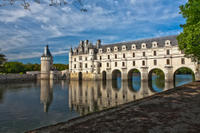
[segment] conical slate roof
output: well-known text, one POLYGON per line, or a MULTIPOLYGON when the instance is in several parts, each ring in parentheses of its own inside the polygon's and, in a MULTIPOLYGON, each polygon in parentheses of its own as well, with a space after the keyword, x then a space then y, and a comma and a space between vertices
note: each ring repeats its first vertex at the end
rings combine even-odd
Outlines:
POLYGON ((45 49, 44 47, 44 52, 42 56, 43 57, 51 57, 52 56, 50 51, 48 47, 48 45, 46 45, 45 49))

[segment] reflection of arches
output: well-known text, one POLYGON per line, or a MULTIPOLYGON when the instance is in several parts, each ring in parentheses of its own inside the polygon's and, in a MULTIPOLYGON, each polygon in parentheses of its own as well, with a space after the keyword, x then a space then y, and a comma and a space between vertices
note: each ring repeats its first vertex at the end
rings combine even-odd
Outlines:
POLYGON ((165 76, 164 72, 160 69, 159 68, 155 68, 151 70, 148 75, 148 80, 149 78, 148 85, 149 87, 152 92, 160 92, 164 90, 165 86, 165 76))
POLYGON ((191 82, 195 80, 195 76, 194 72, 191 68, 185 67, 181 67, 177 69, 176 69, 173 75, 174 81, 173 79, 174 85, 175 87, 185 84, 191 82))
POLYGON ((81 80, 82 82, 82 72, 79 72, 78 77, 80 82, 81 80))
POLYGON ((106 79, 106 71, 103 71, 102 74, 102 80, 105 81, 106 79))
POLYGON ((120 70, 117 70, 117 69, 113 71, 112 74, 112 85, 113 89, 115 89, 119 90, 121 87, 121 74, 120 70))
POLYGON ((131 69, 128 73, 128 88, 132 91, 137 91, 135 92, 139 91, 139 90, 141 87, 141 74, 139 70, 137 69, 131 69))

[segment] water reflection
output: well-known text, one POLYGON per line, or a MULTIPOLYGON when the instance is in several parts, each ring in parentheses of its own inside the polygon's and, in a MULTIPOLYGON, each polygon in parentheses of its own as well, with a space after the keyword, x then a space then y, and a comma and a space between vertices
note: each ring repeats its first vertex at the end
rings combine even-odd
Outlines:
MULTIPOLYGON (((158 91, 151 91, 153 90, 149 89, 149 85, 148 82, 142 82, 138 85, 136 85, 141 87, 135 91, 128 85, 130 83, 127 81, 121 81, 120 84, 121 88, 120 89, 116 89, 116 84, 117 86, 116 80, 114 81, 109 81, 105 83, 106 82, 96 81, 83 81, 82 84, 81 84, 76 81, 70 81, 69 94, 69 102, 70 108, 75 110, 81 114, 82 115, 88 114, 88 113, 96 111, 101 110, 122 104, 139 99, 155 94, 156 92, 160 92, 160 90, 158 91)), ((172 88, 173 87, 173 83, 165 83, 168 87, 172 88)), ((163 89, 162 87, 162 91, 168 89, 164 87, 163 89)), ((158 85, 160 88, 159 84, 158 85)))
POLYGON ((44 109, 44 112, 48 112, 48 109, 51 103, 52 103, 53 97, 53 80, 41 80, 40 96, 40 101, 43 105, 44 109))

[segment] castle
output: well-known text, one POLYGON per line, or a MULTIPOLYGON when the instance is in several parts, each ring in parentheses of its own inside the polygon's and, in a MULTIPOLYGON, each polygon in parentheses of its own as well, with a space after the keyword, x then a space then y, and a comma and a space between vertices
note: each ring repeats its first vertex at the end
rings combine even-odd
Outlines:
POLYGON ((41 79, 66 79, 68 74, 68 71, 64 70, 65 71, 57 71, 56 68, 53 67, 53 56, 52 56, 50 51, 48 45, 44 48, 44 52, 42 56, 41 57, 41 70, 38 78, 41 79))
POLYGON ((126 80, 132 77, 134 70, 138 70, 141 75, 141 80, 148 80, 154 69, 158 69, 162 70, 165 75, 165 81, 173 81, 174 77, 174 73, 180 68, 184 67, 188 68, 193 71, 196 79, 200 79, 200 76, 198 68, 198 64, 190 58, 186 58, 183 52, 179 50, 178 43, 176 39, 177 36, 167 36, 163 37, 147 39, 118 43, 114 44, 102 45, 100 40, 97 41, 95 45, 94 45, 87 40, 85 41, 80 41, 79 46, 75 48, 70 50, 69 55, 69 64, 70 80, 105 80, 114 79, 120 75, 122 80, 126 80))

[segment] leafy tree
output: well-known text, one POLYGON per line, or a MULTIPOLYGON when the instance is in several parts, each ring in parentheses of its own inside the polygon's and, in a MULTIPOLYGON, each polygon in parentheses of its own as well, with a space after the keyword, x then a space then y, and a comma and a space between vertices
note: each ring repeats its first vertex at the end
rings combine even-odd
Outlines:
POLYGON ((19 62, 6 62, 3 67, 4 67, 4 72, 7 73, 18 73, 23 72, 24 73, 25 72, 25 68, 23 64, 19 62))
MULTIPOLYGON (((82 12, 87 12, 87 10, 88 9, 84 8, 83 0, 71 0, 73 1, 69 0, 71 1, 67 0, 49 0, 49 6, 53 6, 55 7, 60 6, 64 6, 69 5, 73 6, 77 8, 82 12)), ((24 6, 23 7, 24 9, 29 10, 30 10, 31 3, 34 2, 40 4, 40 3, 44 3, 44 1, 42 0, 0 0, 0 7, 11 5, 11 6, 16 5, 24 6)))
POLYGON ((6 63, 6 60, 5 55, 0 53, 0 67, 5 61, 6 63))
POLYGON ((65 70, 69 68, 69 66, 64 64, 55 64, 53 65, 56 70, 60 71, 65 70))
POLYGON ((3 72, 3 65, 2 67, 3 63, 5 63, 7 59, 6 60, 5 55, 0 53, 0 73, 3 72))
POLYGON ((191 57, 193 60, 198 62, 199 64, 200 62, 200 0, 188 0, 188 2, 184 5, 180 6, 181 13, 186 20, 186 24, 181 25, 182 28, 183 26, 183 31, 177 38, 179 46, 180 49, 183 50, 187 57, 191 57))

